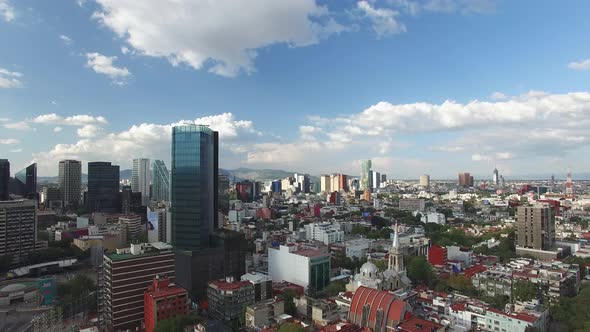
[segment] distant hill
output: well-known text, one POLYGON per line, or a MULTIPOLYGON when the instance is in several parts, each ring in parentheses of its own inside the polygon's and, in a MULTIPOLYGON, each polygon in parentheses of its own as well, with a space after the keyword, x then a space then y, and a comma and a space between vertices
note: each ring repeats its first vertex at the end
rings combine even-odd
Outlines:
MULTIPOLYGON (((227 175, 231 181, 241 181, 245 180, 260 181, 265 181, 278 179, 282 179, 286 177, 293 176, 295 172, 271 169, 259 169, 239 168, 234 170, 220 169, 218 173, 227 175)), ((58 183, 58 176, 54 176, 52 177, 38 177, 38 183, 58 183)), ((127 169, 120 171, 120 180, 131 180, 132 169, 127 169)), ((88 178, 87 174, 82 173, 82 182, 86 183, 88 178)), ((314 176, 310 176, 311 182, 319 182, 319 178, 314 176)))

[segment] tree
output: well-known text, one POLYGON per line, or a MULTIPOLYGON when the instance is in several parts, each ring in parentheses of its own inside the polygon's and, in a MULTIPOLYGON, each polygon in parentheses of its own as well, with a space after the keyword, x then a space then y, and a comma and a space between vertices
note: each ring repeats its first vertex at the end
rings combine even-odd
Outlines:
POLYGON ((155 327, 154 332, 183 332, 185 326, 196 324, 200 320, 197 316, 191 315, 179 315, 174 317, 158 321, 155 327))
POLYGON ((284 302, 284 312, 292 316, 295 316, 296 311, 296 307, 293 301, 293 300, 296 296, 297 295, 295 291, 291 289, 286 289, 282 294, 282 298, 284 302))
POLYGON ((568 297, 561 297, 558 304, 550 307, 550 313, 554 319, 566 325, 568 331, 590 331, 590 288, 583 288, 578 295, 572 298, 568 297))
POLYGON ((425 257, 421 256, 417 256, 412 258, 408 264, 407 269, 407 274, 410 279, 416 284, 424 284, 430 287, 434 285, 436 278, 435 274, 432 267, 425 257))
POLYGON ((344 292, 346 289, 345 284, 344 282, 340 282, 336 281, 338 282, 332 282, 326 286, 325 291, 328 296, 335 296, 339 294, 340 292, 344 292))
POLYGON ((381 271, 385 271, 388 267, 388 262, 385 260, 376 260, 372 262, 377 266, 377 268, 381 271))
POLYGON ((282 324, 278 331, 279 332, 304 332, 306 331, 301 325, 293 323, 282 324))
POLYGON ((537 285, 530 281, 526 280, 518 280, 513 283, 513 295, 515 299, 522 301, 529 301, 537 297, 537 285))
POLYGON ((465 295, 474 295, 476 292, 475 288, 472 283, 471 280, 463 275, 452 275, 448 280, 448 286, 454 290, 455 290, 465 295))

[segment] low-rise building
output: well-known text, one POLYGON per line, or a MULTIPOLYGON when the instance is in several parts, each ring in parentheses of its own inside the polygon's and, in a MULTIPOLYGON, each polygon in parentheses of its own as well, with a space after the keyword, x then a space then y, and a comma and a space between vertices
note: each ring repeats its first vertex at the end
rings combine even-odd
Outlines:
POLYGON ((287 245, 282 245, 278 248, 268 248, 268 271, 274 282, 287 281, 301 286, 305 288, 307 292, 312 293, 323 291, 330 281, 330 255, 316 249, 312 249, 295 244, 289 244, 287 245))
POLYGON ((255 272, 251 272, 241 276, 241 281, 248 281, 254 285, 255 296, 254 300, 257 302, 265 300, 271 299, 273 295, 272 292, 272 278, 265 274, 255 272))
POLYGON ((399 201, 399 208, 400 210, 409 211, 419 211, 421 212, 425 210, 425 200, 421 198, 401 198, 399 201))
POLYGON ((327 245, 338 242, 342 242, 344 235, 344 231, 340 231, 329 222, 324 222, 320 223, 313 223, 305 225, 304 228, 306 232, 306 240, 313 240, 322 242, 327 245))
POLYGON ((235 281, 232 276, 225 279, 212 281, 208 283, 207 295, 209 306, 209 314, 212 318, 224 321, 229 321, 240 318, 243 313, 244 307, 254 303, 254 285, 248 281, 235 281))
POLYGON ((503 295, 510 296, 513 282, 517 280, 529 281, 535 284, 539 287, 540 292, 553 301, 558 301, 561 296, 573 296, 577 294, 579 290, 581 280, 579 266, 576 264, 569 264, 557 261, 553 262, 536 261, 536 260, 520 258, 512 260, 507 264, 490 267, 485 271, 474 275, 471 280, 474 286, 489 296, 494 296, 503 295))
POLYGON ((246 328, 260 328, 273 325, 277 323, 280 316, 284 315, 284 301, 278 298, 274 298, 251 304, 246 307, 245 316, 245 322, 246 328))
POLYGON ((308 296, 302 296, 293 300, 295 304, 297 312, 299 316, 308 318, 317 326, 325 326, 340 320, 339 306, 336 303, 325 300, 312 298, 308 296))
POLYGON ((168 277, 161 278, 157 275, 153 282, 144 293, 144 310, 145 332, 153 332, 158 321, 172 318, 181 315, 186 315, 188 312, 188 306, 190 301, 188 297, 188 292, 183 288, 172 283, 168 277))

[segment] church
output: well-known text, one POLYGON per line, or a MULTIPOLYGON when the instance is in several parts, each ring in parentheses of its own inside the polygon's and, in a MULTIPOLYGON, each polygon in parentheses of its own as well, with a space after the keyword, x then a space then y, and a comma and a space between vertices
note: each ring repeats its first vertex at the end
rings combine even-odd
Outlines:
POLYGON ((393 290, 402 289, 407 290, 411 289, 411 280, 407 277, 403 259, 403 255, 399 244, 397 223, 395 226, 394 235, 392 246, 389 250, 388 268, 384 271, 380 271, 372 261, 370 255, 368 261, 363 265, 357 274, 353 276, 351 280, 346 286, 346 290, 354 292, 362 286, 379 290, 393 290))

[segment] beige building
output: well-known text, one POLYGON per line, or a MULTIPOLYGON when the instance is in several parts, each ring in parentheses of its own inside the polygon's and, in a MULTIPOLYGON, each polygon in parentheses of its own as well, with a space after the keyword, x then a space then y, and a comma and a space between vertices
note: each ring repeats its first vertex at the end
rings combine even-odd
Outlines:
POLYGON ((420 180, 419 185, 425 188, 429 188, 430 186, 430 176, 426 174, 420 176, 420 180))
POLYGON ((250 305, 246 307, 245 317, 246 327, 249 328, 260 328, 265 326, 269 326, 273 325, 279 321, 278 317, 284 314, 284 301, 276 298, 263 301, 250 305))
POLYGON ((320 191, 323 192, 331 192, 331 176, 329 175, 321 175, 320 180, 320 191))
POLYGON ((526 207, 518 207, 516 218, 517 236, 517 246, 527 248, 539 250, 549 250, 554 247, 555 239, 555 216, 552 209, 546 206, 528 206, 526 207))

